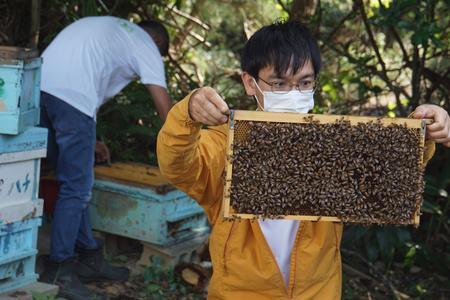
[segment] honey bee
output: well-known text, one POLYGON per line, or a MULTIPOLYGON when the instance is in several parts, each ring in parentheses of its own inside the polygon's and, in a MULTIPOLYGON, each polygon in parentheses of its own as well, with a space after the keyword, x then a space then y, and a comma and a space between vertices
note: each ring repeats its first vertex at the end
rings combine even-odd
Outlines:
MULTIPOLYGON (((346 222, 393 224, 409 224, 420 207, 424 185, 421 158, 424 150, 420 147, 423 137, 419 129, 407 128, 405 124, 384 126, 381 121, 353 124, 343 118, 337 119, 334 123, 322 124, 311 116, 305 118, 305 123, 261 122, 253 121, 245 139, 234 141, 233 168, 230 196, 231 204, 237 213, 245 213, 264 218, 276 218, 287 215, 302 215, 317 216, 318 220, 323 216, 335 216, 346 222)), ((241 121, 235 124, 237 131, 239 126, 247 126, 251 122, 241 121)))

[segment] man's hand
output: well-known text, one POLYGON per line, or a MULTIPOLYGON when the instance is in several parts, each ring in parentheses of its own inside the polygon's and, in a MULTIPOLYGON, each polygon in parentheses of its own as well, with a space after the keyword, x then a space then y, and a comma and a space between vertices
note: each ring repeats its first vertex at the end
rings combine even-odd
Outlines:
POLYGON ((192 119, 197 122, 208 125, 219 125, 223 124, 227 122, 229 113, 229 109, 226 103, 213 88, 209 87, 203 87, 194 92, 191 96, 189 102, 189 114, 192 119))
POLYGON ((426 133, 426 137, 428 140, 432 140, 438 143, 442 143, 445 147, 450 147, 450 118, 446 110, 436 105, 428 104, 424 104, 417 107, 413 113, 413 118, 420 119, 426 118, 430 118, 434 120, 433 124, 427 125, 426 133))
POLYGON ((110 153, 108 148, 103 142, 99 141, 97 141, 95 147, 95 161, 98 163, 102 163, 106 162, 110 164, 110 153))

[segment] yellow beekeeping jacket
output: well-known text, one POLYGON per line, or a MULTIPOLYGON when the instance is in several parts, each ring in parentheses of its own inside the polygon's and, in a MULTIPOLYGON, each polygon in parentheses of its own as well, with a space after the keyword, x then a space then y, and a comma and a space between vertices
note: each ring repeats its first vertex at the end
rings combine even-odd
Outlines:
MULTIPOLYGON (((253 300, 318 299, 322 300, 341 299, 342 277, 340 247, 343 225, 339 223, 302 221, 292 249, 289 282, 287 287, 276 261, 258 223, 245 220, 231 222, 223 220, 220 214, 223 192, 223 175, 226 159, 227 125, 209 127, 208 129, 201 129, 201 124, 191 121, 188 112, 189 95, 175 105, 170 112, 165 123, 158 136, 157 149, 160 171, 174 186, 196 199, 205 210, 212 228, 210 239, 210 251, 213 267, 213 274, 209 288, 208 299, 253 300)), ((433 154, 434 144, 427 153, 426 160, 433 154)))

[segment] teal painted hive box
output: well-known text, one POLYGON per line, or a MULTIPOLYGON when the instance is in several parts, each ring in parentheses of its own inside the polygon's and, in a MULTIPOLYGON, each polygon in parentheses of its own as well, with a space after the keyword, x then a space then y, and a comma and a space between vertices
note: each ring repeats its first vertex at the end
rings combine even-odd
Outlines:
POLYGON ((9 223, 31 217, 39 217, 42 213, 42 201, 38 199, 40 168, 40 159, 46 156, 47 146, 47 129, 43 128, 33 127, 18 135, 0 135, 0 224, 9 223))
POLYGON ((38 276, 35 272, 35 268, 37 249, 37 244, 38 228, 41 224, 41 218, 36 218, 12 223, 0 225, 0 293, 6 292, 26 285, 30 283, 35 282, 38 276))
POLYGON ((33 127, 39 123, 39 102, 40 96, 41 66, 42 60, 38 55, 37 51, 21 48, 0 46, 0 134, 19 134, 29 127, 33 127))
POLYGON ((168 245, 191 238, 209 231, 206 215, 201 207, 192 199, 184 193, 171 187, 161 175, 157 168, 136 164, 126 164, 118 163, 108 167, 104 166, 96 167, 96 179, 94 185, 90 207, 91 222, 94 229, 159 245, 168 245))
POLYGON ((18 152, 39 151, 43 153, 45 157, 47 147, 48 129, 39 127, 34 127, 28 129, 24 132, 18 135, 0 135, 0 155, 5 154, 10 154, 18 152))

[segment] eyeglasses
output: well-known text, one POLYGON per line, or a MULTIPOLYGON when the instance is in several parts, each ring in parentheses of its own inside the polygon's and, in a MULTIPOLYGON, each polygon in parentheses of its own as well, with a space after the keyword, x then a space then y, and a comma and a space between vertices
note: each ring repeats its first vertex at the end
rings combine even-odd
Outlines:
POLYGON ((290 92, 294 87, 301 93, 315 91, 317 87, 317 80, 305 79, 307 80, 301 80, 296 84, 292 85, 291 83, 283 81, 277 82, 268 82, 265 80, 259 77, 258 79, 259 79, 271 87, 271 92, 281 94, 290 92))

